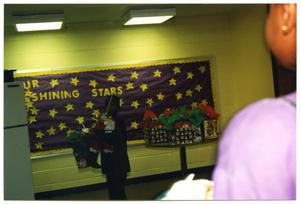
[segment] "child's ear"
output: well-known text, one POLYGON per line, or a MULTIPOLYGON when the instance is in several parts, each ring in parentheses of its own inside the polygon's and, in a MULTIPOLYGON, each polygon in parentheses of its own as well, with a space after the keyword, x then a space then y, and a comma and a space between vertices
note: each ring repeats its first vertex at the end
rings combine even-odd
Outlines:
POLYGON ((281 30, 283 34, 283 35, 287 35, 296 29, 296 14, 297 16, 296 5, 294 4, 282 4, 281 7, 280 11, 281 25, 281 30))

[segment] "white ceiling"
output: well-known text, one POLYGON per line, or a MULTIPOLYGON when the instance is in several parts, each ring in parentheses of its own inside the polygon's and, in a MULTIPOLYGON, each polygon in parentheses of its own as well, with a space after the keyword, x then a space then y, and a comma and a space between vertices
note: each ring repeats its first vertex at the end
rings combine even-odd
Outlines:
POLYGON ((237 4, 4 4, 4 22, 5 26, 9 26, 13 25, 13 14, 38 13, 57 11, 63 11, 64 13, 65 24, 70 23, 90 22, 111 21, 116 21, 121 19, 125 12, 131 9, 166 8, 176 8, 176 17, 192 16, 207 15, 225 15, 235 10, 241 6, 237 4))

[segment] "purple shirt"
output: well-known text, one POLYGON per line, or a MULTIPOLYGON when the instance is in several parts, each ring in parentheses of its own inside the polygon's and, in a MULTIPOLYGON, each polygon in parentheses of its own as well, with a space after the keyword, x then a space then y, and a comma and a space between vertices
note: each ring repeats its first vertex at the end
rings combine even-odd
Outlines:
MULTIPOLYGON (((296 108, 292 105, 281 98, 275 99, 265 99, 252 104, 247 107, 234 116, 225 130, 219 144, 217 161, 215 169, 213 173, 213 181, 215 182, 214 195, 214 199, 222 200, 235 199, 296 199, 296 108)), ((296 93, 292 93, 283 97, 296 103, 296 93)))

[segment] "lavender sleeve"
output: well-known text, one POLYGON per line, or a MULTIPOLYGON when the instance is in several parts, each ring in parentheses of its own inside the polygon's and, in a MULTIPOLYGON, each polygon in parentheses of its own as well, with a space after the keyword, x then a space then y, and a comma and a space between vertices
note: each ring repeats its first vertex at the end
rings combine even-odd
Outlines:
MULTIPOLYGON (((214 199, 218 200, 239 199, 296 199, 296 115, 296 109, 288 103, 281 99, 266 99, 255 103, 242 110, 234 117, 226 128, 219 144, 217 161, 215 169, 213 173, 213 180, 215 184, 214 195, 214 199)), ((295 94, 291 97, 295 99, 295 94)))

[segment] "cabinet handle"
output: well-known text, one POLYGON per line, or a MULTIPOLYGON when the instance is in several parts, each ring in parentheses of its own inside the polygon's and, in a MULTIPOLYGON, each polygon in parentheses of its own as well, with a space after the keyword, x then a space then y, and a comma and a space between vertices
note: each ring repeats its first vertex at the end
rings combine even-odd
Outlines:
POLYGON ((10 84, 6 86, 10 88, 18 87, 21 85, 17 84, 10 84))

